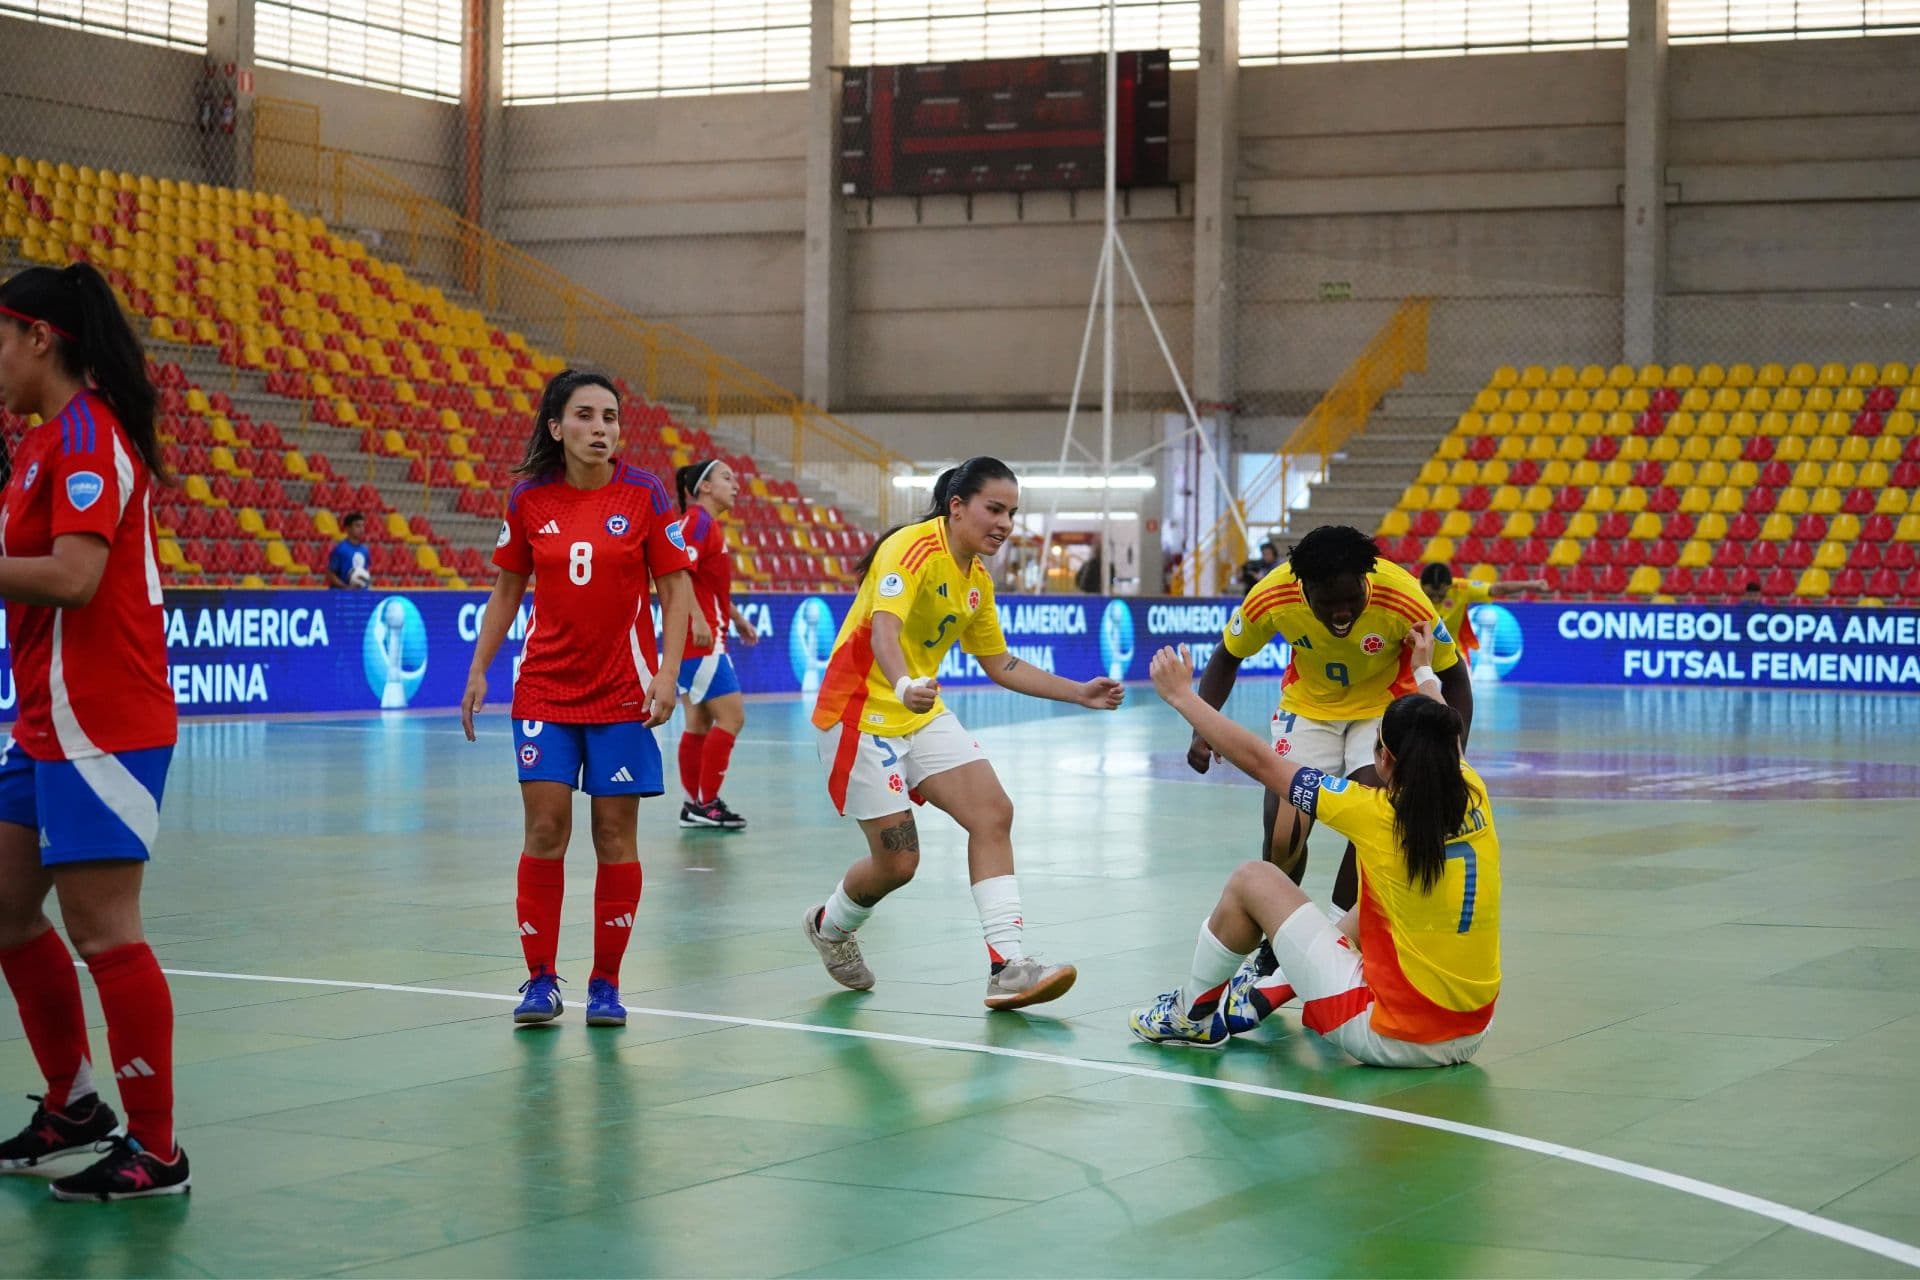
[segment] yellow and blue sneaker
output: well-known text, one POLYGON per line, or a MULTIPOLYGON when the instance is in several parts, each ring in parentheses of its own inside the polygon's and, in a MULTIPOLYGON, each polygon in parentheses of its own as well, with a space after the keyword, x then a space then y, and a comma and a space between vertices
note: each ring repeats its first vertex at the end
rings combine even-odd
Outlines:
POLYGON ((1238 1035, 1253 1031, 1276 1010, 1294 998, 1294 989, 1272 971, 1264 971, 1257 953, 1248 958, 1230 980, 1221 998, 1220 1005, 1229 1034, 1238 1035))
POLYGON ((1160 995, 1151 1007, 1135 1011, 1130 1017, 1130 1027, 1135 1037, 1149 1043, 1218 1049, 1226 1045, 1230 1037, 1221 1007, 1195 1021, 1180 1010, 1180 993, 1177 989, 1160 995))

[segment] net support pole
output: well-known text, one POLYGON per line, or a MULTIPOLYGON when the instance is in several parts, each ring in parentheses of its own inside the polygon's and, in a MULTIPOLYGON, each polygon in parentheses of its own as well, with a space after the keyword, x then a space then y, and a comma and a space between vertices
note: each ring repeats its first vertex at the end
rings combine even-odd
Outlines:
POLYGON ((1113 425, 1115 390, 1115 269, 1117 229, 1117 0, 1108 0, 1106 31, 1104 175, 1104 219, 1102 288, 1104 313, 1101 470, 1101 534, 1100 547, 1102 595, 1110 593, 1115 576, 1112 536, 1113 425))

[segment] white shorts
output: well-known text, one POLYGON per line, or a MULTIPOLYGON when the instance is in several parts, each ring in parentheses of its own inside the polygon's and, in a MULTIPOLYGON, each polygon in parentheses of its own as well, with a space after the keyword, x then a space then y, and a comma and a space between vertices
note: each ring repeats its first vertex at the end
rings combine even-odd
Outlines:
POLYGON ((910 803, 923 803, 916 791, 922 780, 986 758, 978 743, 951 712, 944 712, 915 733, 896 737, 884 737, 860 731, 855 725, 836 725, 819 733, 818 748, 821 761, 827 771, 829 795, 841 815, 864 821, 904 812, 910 803))
POLYGON ((1299 906, 1271 941, 1282 975, 1302 1003, 1302 1023, 1360 1062, 1378 1067, 1423 1068, 1464 1063, 1477 1052, 1485 1032, 1442 1042, 1426 1043, 1383 1038, 1370 1024, 1374 1000, 1364 980, 1361 954, 1316 905, 1299 906))
POLYGON ((1374 745, 1378 737, 1380 717, 1353 720, 1321 721, 1282 711, 1275 711, 1271 724, 1271 738, 1275 751, 1292 763, 1317 769, 1331 777, 1348 777, 1374 763, 1374 745))

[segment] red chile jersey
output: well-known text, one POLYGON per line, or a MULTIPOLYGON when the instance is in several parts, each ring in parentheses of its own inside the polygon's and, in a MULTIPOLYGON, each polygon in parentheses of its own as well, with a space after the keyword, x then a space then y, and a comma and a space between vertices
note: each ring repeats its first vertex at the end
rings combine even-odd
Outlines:
POLYGON ((89 533, 108 543, 108 560, 93 598, 84 606, 68 608, 8 602, 6 608, 7 634, 18 698, 18 719, 12 730, 14 743, 35 760, 76 759, 173 745, 177 736, 177 712, 167 673, 161 582, 152 526, 149 473, 105 399, 83 391, 55 419, 28 430, 13 453, 13 472, 0 500, 0 554, 16 558, 51 556, 56 537, 89 533))
POLYGON ((694 642, 690 626, 685 656, 690 658, 727 651, 726 636, 731 617, 732 566, 724 532, 719 524, 705 508, 696 504, 688 509, 681 522, 689 556, 694 560, 693 581, 697 608, 710 626, 714 639, 711 644, 702 647, 694 642))
POLYGON ((569 487, 561 470, 514 487, 493 559, 498 568, 534 579, 535 606, 528 625, 511 708, 514 718, 572 724, 608 724, 646 719, 646 690, 659 666, 648 579, 692 567, 674 508, 661 482, 652 473, 614 460, 612 481, 596 490, 569 487))

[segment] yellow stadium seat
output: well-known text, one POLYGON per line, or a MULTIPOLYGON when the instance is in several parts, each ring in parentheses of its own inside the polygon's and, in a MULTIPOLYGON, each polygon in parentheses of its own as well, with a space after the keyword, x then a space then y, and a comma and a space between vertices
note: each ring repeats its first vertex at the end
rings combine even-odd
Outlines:
POLYGON ((1667 385, 1665 368, 1658 364, 1645 364, 1636 372, 1634 386, 1643 389, 1656 389, 1667 385))
POLYGON ((1560 488, 1571 482, 1571 464, 1563 460, 1551 460, 1542 467, 1540 481, 1543 484, 1552 488, 1560 488))
POLYGON ((1895 541, 1904 542, 1920 542, 1920 513, 1914 513, 1910 512, 1900 518, 1896 526, 1895 541))
POLYGON ((1810 488, 1790 486, 1781 490, 1775 508, 1776 512, 1792 515, 1804 514, 1808 509, 1810 501, 1810 488))
POLYGON ((1840 512, 1844 500, 1841 492, 1833 488, 1823 487, 1814 491, 1810 500, 1809 511, 1815 514, 1831 515, 1840 512))
POLYGON ((1530 389, 1542 387, 1547 385, 1548 377, 1547 370, 1541 365, 1528 365, 1521 369, 1517 383, 1521 387, 1530 389))
POLYGON ((1575 512, 1569 517, 1566 534, 1567 537, 1583 542, 1592 538, 1598 533, 1598 517, 1590 512, 1575 512))
POLYGON ((268 536, 268 530, 259 511, 251 506, 239 508, 237 515, 238 525, 243 532, 259 539, 268 536))
POLYGON ((1696 530, 1696 537, 1717 543, 1724 540, 1728 535, 1729 526, 1726 517, 1719 513, 1706 513, 1699 519, 1696 530))
POLYGON ((1501 537, 1513 539, 1523 539, 1533 536, 1537 523, 1534 514, 1526 511, 1514 510, 1507 517, 1501 532, 1501 537))
POLYGON ((1903 447, 1900 437, 1883 435, 1874 439, 1869 458, 1874 462, 1895 463, 1900 460, 1903 447))
POLYGON ((1484 486, 1501 486, 1507 484, 1511 469, 1507 462, 1497 458, 1479 466, 1478 483, 1484 486))
POLYGON ((1862 530, 1860 517, 1850 513, 1843 513, 1832 518, 1830 522, 1828 535, 1831 540, 1844 544, 1850 544, 1858 539, 1862 530))
POLYGON ((160 563, 169 569, 177 571, 184 569, 187 563, 178 544, 172 537, 161 537, 157 543, 157 553, 160 563))
MULTIPOLYGON (((1459 506, 1460 494, 1456 487, 1449 485, 1440 485, 1431 490, 1431 505, 1435 510, 1449 511, 1459 506)), ((798 523, 797 518, 790 507, 781 507, 780 512, 783 519, 790 523, 798 523)))
POLYGON ((1652 513, 1643 512, 1634 518, 1628 533, 1629 538, 1640 541, 1653 540, 1661 535, 1663 524, 1661 517, 1652 513))
MULTIPOLYGON (((1805 388, 1814 384, 1818 372, 1812 364, 1804 362, 1796 362, 1786 369, 1783 376, 1784 385, 1796 388, 1805 388)), ((1769 365, 1768 368, 1778 367, 1769 365)))
POLYGON ((1649 457, 1651 443, 1647 438, 1638 436, 1625 439, 1621 444, 1619 459, 1630 464, 1645 460, 1649 457))
POLYGON ((1581 543, 1572 538, 1561 538, 1555 542, 1550 551, 1548 564, 1558 567, 1571 567, 1580 563, 1581 555, 1581 543))
POLYGON ((1793 531, 1793 519, 1788 515, 1777 511, 1767 515, 1762 522, 1758 537, 1759 541, 1784 542, 1791 538, 1793 531))
POLYGON ((423 542, 415 547, 415 556, 417 565, 424 571, 432 573, 440 573, 444 571, 445 567, 438 557, 436 549, 430 544, 423 542))
POLYGON ((403 435, 397 430, 389 428, 383 431, 380 436, 382 450, 389 455, 405 457, 419 457, 418 452, 409 447, 403 435))
POLYGON ((1645 596, 1654 594, 1659 590, 1661 579, 1660 570, 1650 565, 1640 565, 1633 570, 1628 583, 1627 590, 1629 594, 1645 596))
POLYGON ((1848 385, 1853 388, 1872 388, 1880 383, 1880 365, 1862 361, 1854 364, 1848 373, 1847 380, 1848 385))
POLYGON ((1857 468, 1849 461, 1839 460, 1828 464, 1825 469, 1824 484, 1844 490, 1852 488, 1859 483, 1857 468))
POLYGON ((344 536, 333 511, 322 508, 313 512, 312 519, 316 530, 329 540, 337 540, 344 536))
POLYGON ((1446 480, 1448 468, 1445 464, 1435 459, 1431 459, 1422 466, 1417 478, 1417 483, 1430 486, 1442 483, 1446 480))
POLYGON ((1821 365, 1816 376, 1816 384, 1822 387, 1831 388, 1844 385, 1847 381, 1849 371, 1846 365, 1836 362, 1828 362, 1821 365))
POLYGON ((289 551, 284 542, 277 539, 268 542, 265 551, 266 559, 271 566, 284 572, 296 567, 289 551))
POLYGON ((1572 472, 1569 482, 1574 486, 1585 489, 1601 483, 1601 465, 1595 462, 1583 460, 1571 464, 1572 472))
POLYGON ((1693 387, 1685 391, 1681 399, 1681 408, 1695 414, 1704 412, 1712 406, 1712 394, 1703 388, 1693 387))
POLYGON ((1579 372, 1577 382, 1580 388, 1592 391, 1604 386, 1607 371, 1601 366, 1596 364, 1590 364, 1582 367, 1579 372))
POLYGON ((1592 409, 1592 394, 1583 388, 1575 387, 1562 392, 1561 408, 1570 412, 1583 412, 1592 409))
POLYGON ((1870 489, 1882 489, 1888 487, 1892 481, 1889 464, 1883 461, 1868 461, 1861 464, 1858 469, 1858 485, 1870 489))
MULTIPOLYGON (((1731 460, 1723 460, 1727 470, 1728 483, 1743 488, 1750 488, 1758 483, 1758 464, 1749 461, 1741 460, 1737 456, 1731 460)), ((1715 463, 1723 462, 1717 455, 1717 449, 1715 463)))
POLYGON ((1804 460, 1808 455, 1804 437, 1788 436, 1782 437, 1774 455, 1774 461, 1794 463, 1804 460))
POLYGON ((1610 368, 1607 379, 1607 385, 1618 390, 1623 390, 1635 385, 1636 370, 1631 366, 1623 364, 1616 364, 1610 368))
POLYGON ((1604 387, 1593 392, 1591 398, 1591 407, 1595 412, 1610 413, 1620 410, 1621 398, 1618 388, 1604 387))
POLYGON ((1722 386, 1712 391, 1709 409, 1724 414, 1728 414, 1738 411, 1742 406, 1742 395, 1738 390, 1722 386))
POLYGON ((1798 580, 1794 593, 1796 597, 1807 598, 1823 598, 1831 594, 1831 581, 1829 573, 1826 569, 1815 567, 1804 570, 1798 580))
POLYGON ((1682 568, 1702 568, 1710 565, 1713 555, 1713 544, 1703 539, 1695 538, 1684 543, 1680 551, 1678 563, 1682 568))
POLYGON ((1553 437, 1542 435, 1523 437, 1527 442, 1525 456, 1529 459, 1542 462, 1555 458, 1558 446, 1553 437))
POLYGON ((1710 389, 1719 388, 1727 382, 1727 372, 1720 365, 1709 363, 1700 367, 1696 375, 1696 384, 1710 389))
MULTIPOLYGON (((1584 438, 1573 435, 1559 436, 1553 457, 1572 463, 1584 459, 1588 450, 1588 444, 1584 438)), ((1550 440, 1555 437, 1545 437, 1550 440)))
POLYGON ((1808 389, 1804 398, 1804 409, 1809 412, 1823 415, 1833 410, 1836 404, 1833 388, 1822 385, 1808 389))
POLYGON ((1532 392, 1530 408, 1536 412, 1549 413, 1562 409, 1562 396, 1559 390, 1548 387, 1542 387, 1532 392))
POLYGON ((1621 398, 1621 409, 1630 414, 1638 414, 1647 410, 1650 404, 1650 396, 1647 388, 1635 387, 1624 392, 1621 398))
POLYGON ((1845 567, 1848 551, 1845 544, 1830 539, 1821 543, 1815 552, 1813 567, 1832 571, 1836 571, 1845 567))
POLYGON ((1839 444, 1839 456, 1841 460, 1856 463, 1862 463, 1871 459, 1874 441, 1867 437, 1850 435, 1843 438, 1839 444))
POLYGON ((1852 413, 1839 409, 1831 409, 1820 414, 1820 434, 1844 438, 1849 432, 1852 424, 1852 413))
POLYGON ((1713 444, 1707 437, 1693 436, 1680 441, 1680 456, 1685 460, 1699 464, 1710 464, 1713 459, 1713 444))
POLYGON ((1729 486, 1723 486, 1713 491, 1712 510, 1724 514, 1732 514, 1741 511, 1744 505, 1744 493, 1729 486))
POLYGON ((1483 414, 1489 414, 1498 410, 1501 404, 1501 392, 1488 388, 1477 393, 1472 404, 1473 411, 1483 414))
POLYGON ((1521 508, 1523 512, 1539 514, 1550 510, 1553 502, 1553 492, 1542 483, 1527 487, 1522 498, 1521 508))
POLYGON ((1834 398, 1836 408, 1850 415, 1858 412, 1864 407, 1865 393, 1859 386, 1850 385, 1837 391, 1834 398))
POLYGON ((187 475, 183 481, 183 488, 187 495, 199 504, 226 508, 228 504, 226 500, 214 496, 205 478, 198 475, 187 475))
POLYGON ((1808 440, 1806 457, 1812 461, 1829 462, 1839 459, 1840 450, 1838 437, 1828 436, 1816 436, 1808 440))
POLYGON ((1908 491, 1900 488, 1890 487, 1881 491, 1875 505, 1875 514, 1900 515, 1908 512, 1911 504, 1908 491))
POLYGON ((1509 435, 1501 438, 1496 449, 1495 458, 1510 462, 1519 460, 1525 457, 1527 448, 1527 439, 1516 435, 1509 435))
POLYGON ((1616 489, 1615 510, 1623 513, 1636 514, 1647 509, 1647 490, 1638 486, 1628 486, 1616 489))
POLYGON ((1910 380, 1911 372, 1908 365, 1900 362, 1888 362, 1881 367, 1877 380, 1878 384, 1890 387, 1902 386, 1910 380))
POLYGON ((1464 436, 1488 434, 1486 416, 1477 411, 1470 410, 1460 416, 1453 429, 1456 434, 1464 436))
POLYGON ((1465 537, 1471 530, 1473 516, 1466 511, 1454 510, 1446 513, 1442 521, 1440 532, 1442 536, 1457 539, 1465 537))
POLYGON ((1449 563, 1455 558, 1455 542, 1451 539, 1443 536, 1430 539, 1426 544, 1421 557, 1424 563, 1449 563))
POLYGON ((1410 530, 1411 518, 1405 510, 1395 509, 1383 516, 1378 529, 1378 536, 1396 538, 1405 536, 1410 530))
MULTIPOLYGON (((1425 485, 1413 484, 1405 489, 1397 505, 1399 509, 1411 512, 1417 512, 1429 509, 1433 506, 1430 490, 1425 485)), ((761 478, 755 476, 756 482, 761 478)))
POLYGON ((1436 449, 1435 457, 1447 461, 1455 461, 1465 456, 1467 446, 1464 436, 1459 434, 1451 434, 1442 439, 1436 449))
POLYGON ((1521 488, 1511 485, 1501 485, 1495 489, 1490 500, 1489 509, 1500 512, 1518 512, 1522 501, 1523 493, 1521 488))
POLYGON ((409 543, 418 543, 425 540, 413 532, 404 516, 397 512, 389 511, 385 518, 385 527, 389 537, 409 543))

